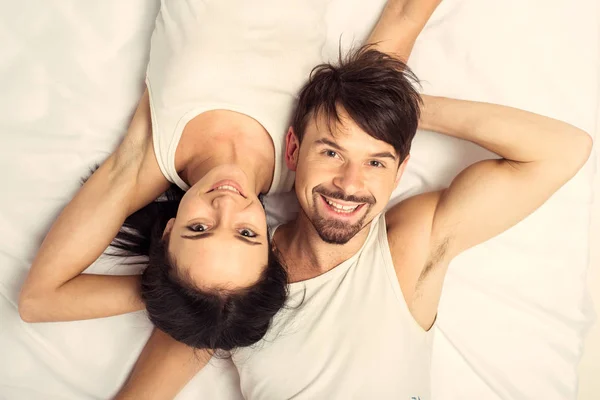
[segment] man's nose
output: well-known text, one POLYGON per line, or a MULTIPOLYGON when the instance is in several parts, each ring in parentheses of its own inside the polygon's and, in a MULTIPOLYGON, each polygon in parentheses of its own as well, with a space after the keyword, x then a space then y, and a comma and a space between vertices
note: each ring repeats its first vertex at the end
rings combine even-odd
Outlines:
POLYGON ((364 178, 360 166, 353 163, 346 163, 339 171, 333 182, 334 186, 342 190, 345 194, 350 195, 356 194, 364 189, 364 178))

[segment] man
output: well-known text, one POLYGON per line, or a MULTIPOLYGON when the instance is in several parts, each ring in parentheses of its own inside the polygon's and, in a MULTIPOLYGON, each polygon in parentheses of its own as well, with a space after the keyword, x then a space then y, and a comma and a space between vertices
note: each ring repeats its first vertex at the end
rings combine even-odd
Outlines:
POLYGON ((290 306, 279 314, 264 342, 252 349, 240 349, 233 358, 240 373, 242 391, 247 398, 305 398, 309 399, 356 398, 400 399, 429 398, 429 361, 431 334, 446 272, 450 261, 460 253, 508 229, 535 210, 576 173, 588 158, 592 142, 587 134, 563 122, 508 107, 424 95, 419 121, 416 96, 395 60, 369 49, 357 53, 350 61, 338 67, 324 66, 317 70, 302 92, 286 145, 288 167, 296 172, 295 191, 302 210, 295 220, 278 228, 273 239, 290 274, 290 306), (503 157, 475 163, 458 175, 447 189, 411 197, 381 214, 405 169, 417 120, 421 128, 471 141, 503 157))
MULTIPOLYGON (((401 62, 368 48, 360 50, 340 66, 325 65, 317 69, 301 93, 292 128, 287 134, 286 153, 288 167, 296 172, 295 191, 302 210, 296 219, 276 229, 273 241, 290 276, 290 305, 277 316, 269 333, 259 345, 239 350, 233 354, 245 398, 257 399, 429 398, 429 367, 432 333, 445 274, 451 260, 462 252, 506 230, 534 211, 577 172, 589 156, 591 141, 587 134, 565 123, 523 111, 490 104, 423 96, 419 114, 419 97, 410 84, 410 74, 401 62), (473 142, 499 155, 500 159, 485 160, 467 168, 444 190, 413 196, 382 213, 409 160, 410 143, 419 123, 419 127, 473 142)), ((165 347, 160 354, 150 354, 139 363, 137 386, 161 375, 174 389, 190 378, 199 366, 184 362, 190 357, 165 347), (154 369, 139 373, 152 364, 154 369)))

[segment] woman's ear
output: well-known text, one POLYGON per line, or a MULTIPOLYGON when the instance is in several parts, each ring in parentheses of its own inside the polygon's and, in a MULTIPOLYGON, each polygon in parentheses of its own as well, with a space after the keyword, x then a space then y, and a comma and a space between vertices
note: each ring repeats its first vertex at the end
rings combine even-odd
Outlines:
POLYGON ((167 223, 163 232, 162 239, 164 240, 171 232, 173 228, 175 220, 175 218, 171 218, 167 223))
POLYGON ((296 171, 298 159, 299 148, 300 146, 298 138, 292 126, 287 131, 286 140, 285 159, 287 167, 292 171, 296 171))

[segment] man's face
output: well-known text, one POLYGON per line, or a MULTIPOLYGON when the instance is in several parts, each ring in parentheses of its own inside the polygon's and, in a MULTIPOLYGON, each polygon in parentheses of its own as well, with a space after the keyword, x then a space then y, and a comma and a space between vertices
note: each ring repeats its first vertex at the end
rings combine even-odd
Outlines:
POLYGON ((301 144, 291 128, 286 139, 286 160, 289 168, 296 172, 295 190, 302 210, 311 222, 321 238, 325 242, 335 244, 345 244, 366 226, 383 210, 399 180, 407 160, 399 166, 399 157, 393 147, 386 142, 375 139, 360 129, 343 110, 339 111, 341 123, 331 124, 321 115, 311 119, 307 126, 301 144))

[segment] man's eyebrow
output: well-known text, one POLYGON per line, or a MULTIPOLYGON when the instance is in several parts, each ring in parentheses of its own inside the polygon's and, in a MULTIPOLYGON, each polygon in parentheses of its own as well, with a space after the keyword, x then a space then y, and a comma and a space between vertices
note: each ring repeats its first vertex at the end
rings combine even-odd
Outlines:
POLYGON ((207 238, 212 236, 215 234, 212 232, 207 232, 205 233, 201 233, 193 235, 181 235, 181 237, 186 239, 197 240, 207 238))
POLYGON ((326 138, 322 138, 315 141, 316 144, 321 144, 329 146, 339 151, 345 150, 343 148, 336 143, 326 138))
POLYGON ((389 158, 396 162, 397 158, 393 153, 389 152, 378 152, 380 153, 371 154, 370 157, 377 158, 389 158))
MULTIPOLYGON (((339 151, 343 151, 344 149, 336 143, 326 138, 322 138, 317 140, 316 139, 315 143, 329 146, 339 151)), ((370 157, 377 158, 388 158, 394 161, 398 160, 397 159, 397 156, 390 152, 378 152, 380 153, 375 153, 370 155, 370 157)))

